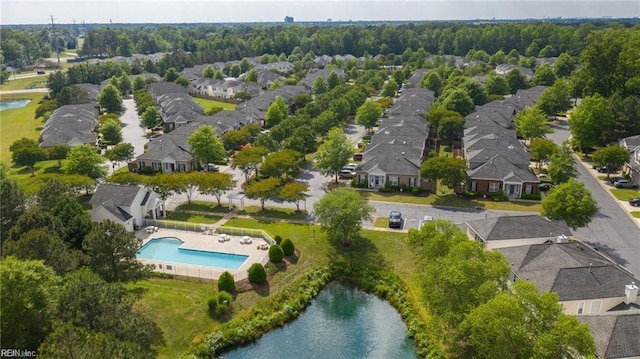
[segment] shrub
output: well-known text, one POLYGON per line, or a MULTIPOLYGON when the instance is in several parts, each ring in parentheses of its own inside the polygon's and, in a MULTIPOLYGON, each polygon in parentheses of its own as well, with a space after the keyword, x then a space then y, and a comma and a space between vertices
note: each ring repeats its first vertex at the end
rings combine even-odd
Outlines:
POLYGON ((283 251, 285 256, 288 256, 294 254, 295 250, 295 247, 291 240, 287 238, 286 240, 285 238, 281 244, 281 247, 283 251))
POLYGON ((232 274, 230 272, 226 271, 219 276, 218 283, 217 283, 219 291, 232 292, 235 290, 235 281, 232 274))
POLYGON ((477 197, 477 193, 476 192, 466 191, 468 192, 463 192, 463 194, 462 194, 464 198, 475 198, 477 197))
POLYGON ((225 291, 221 291, 209 298, 207 302, 209 313, 213 316, 217 316, 225 314, 230 310, 230 304, 233 298, 230 294, 225 291))
POLYGON ((277 263, 282 261, 284 256, 284 252, 281 246, 277 244, 270 246, 268 254, 269 254, 269 258, 271 262, 276 263, 277 263))
POLYGON ((209 311, 212 315, 215 315, 217 311, 218 305, 218 296, 216 293, 215 295, 209 298, 207 302, 208 307, 209 311))
POLYGON ((274 238, 274 239, 276 243, 277 244, 279 245, 282 241, 282 237, 280 235, 276 235, 274 238))
POLYGON ((530 200, 540 200, 541 198, 541 197, 540 193, 532 194, 525 194, 527 193, 521 195, 522 200, 523 199, 530 200))
POLYGON ((417 196, 421 194, 422 190, 420 188, 416 187, 415 187, 411 189, 411 193, 415 196, 417 196))
POLYGON ((258 284, 261 284, 265 282, 267 278, 267 274, 262 264, 258 263, 253 263, 250 267, 248 271, 248 278, 250 282, 258 284))

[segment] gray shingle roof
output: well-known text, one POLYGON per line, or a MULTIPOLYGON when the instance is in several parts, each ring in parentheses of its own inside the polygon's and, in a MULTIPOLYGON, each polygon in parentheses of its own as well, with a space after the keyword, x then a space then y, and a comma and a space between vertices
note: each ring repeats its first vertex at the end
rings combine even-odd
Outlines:
POLYGON ((562 221, 552 221, 538 215, 525 215, 523 216, 508 216, 478 220, 467 222, 467 225, 472 228, 475 232, 485 240, 504 240, 534 238, 548 237, 552 238, 563 234, 569 236, 572 234, 570 228, 562 221))
POLYGON ((130 206, 138 193, 143 188, 138 186, 122 185, 106 183, 98 186, 89 203, 94 207, 110 202, 115 206, 130 206))
POLYGON ((117 218, 124 222, 133 217, 132 216, 132 215, 121 207, 114 205, 112 201, 108 201, 108 202, 103 203, 99 206, 101 206, 106 210, 117 218))
POLYGON ((509 151, 504 151, 488 159, 484 164, 483 164, 469 171, 470 178, 475 179, 492 179, 499 180, 518 179, 522 182, 530 182, 537 183, 538 179, 532 171, 528 168, 529 163, 514 163, 516 158, 509 158, 509 151))
POLYGON ((630 313, 622 315, 589 315, 579 316, 578 318, 589 326, 596 345, 596 351, 599 357, 612 359, 617 358, 627 358, 640 356, 640 323, 640 313, 630 313))
POLYGON ((568 301, 586 299, 594 299, 612 297, 621 297, 625 295, 624 291, 624 287, 634 281, 634 277, 615 266, 611 265, 604 265, 598 266, 594 265, 574 268, 561 268, 551 289, 551 291, 558 293, 561 301, 568 301))

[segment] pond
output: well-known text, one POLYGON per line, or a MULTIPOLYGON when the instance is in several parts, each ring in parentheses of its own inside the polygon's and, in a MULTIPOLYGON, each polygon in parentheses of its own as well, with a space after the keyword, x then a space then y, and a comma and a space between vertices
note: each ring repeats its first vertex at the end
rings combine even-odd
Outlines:
POLYGON ((29 99, 17 99, 15 100, 0 100, 0 111, 11 109, 24 107, 32 101, 29 99))
POLYGON ((407 335, 406 326, 397 312, 389 303, 373 295, 339 283, 330 283, 317 297, 300 317, 291 323, 266 334, 253 344, 236 349, 220 356, 225 359, 318 358, 347 358, 352 359, 359 358, 416 359, 415 347, 407 335))

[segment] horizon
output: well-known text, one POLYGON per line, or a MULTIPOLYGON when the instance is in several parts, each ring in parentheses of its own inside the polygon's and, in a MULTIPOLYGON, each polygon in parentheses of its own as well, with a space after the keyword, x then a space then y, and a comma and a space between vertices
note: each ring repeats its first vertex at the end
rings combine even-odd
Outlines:
POLYGON ((271 1, 267 0, 240 1, 224 0, 213 1, 141 0, 126 1, 122 0, 93 0, 89 1, 71 0, 25 0, 0 0, 0 24, 4 26, 15 25, 50 25, 52 15, 56 24, 72 25, 87 24, 204 24, 283 23, 285 16, 293 17, 294 23, 395 22, 465 21, 524 21, 570 19, 580 20, 615 19, 631 19, 640 17, 640 1, 608 0, 591 1, 569 0, 554 2, 547 0, 468 0, 460 1, 424 0, 395 1, 383 0, 337 0, 333 1, 303 0, 295 2, 290 0, 271 1))

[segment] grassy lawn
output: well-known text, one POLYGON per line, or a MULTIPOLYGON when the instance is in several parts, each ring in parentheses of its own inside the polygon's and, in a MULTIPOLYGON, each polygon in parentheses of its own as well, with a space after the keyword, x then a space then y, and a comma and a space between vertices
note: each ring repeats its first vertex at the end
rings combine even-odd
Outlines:
POLYGON ((243 215, 247 215, 257 217, 262 217, 284 219, 305 220, 307 213, 303 210, 300 212, 295 212, 295 209, 283 208, 273 208, 265 207, 265 211, 262 211, 260 206, 245 206, 243 211, 240 211, 239 214, 243 215))
POLYGON ((629 199, 636 198, 640 197, 640 193, 637 189, 621 188, 612 188, 614 189, 610 189, 610 190, 617 199, 621 201, 628 201, 629 199))
POLYGON ((222 219, 222 216, 211 215, 195 214, 183 212, 169 212, 167 218, 168 220, 182 221, 192 223, 214 224, 215 223, 222 219))
POLYGON ((640 218, 640 211, 634 211, 630 212, 632 216, 636 218, 640 218))
POLYGON ((367 192, 360 192, 362 197, 368 200, 377 201, 399 203, 417 204, 450 207, 473 208, 481 208, 489 210, 504 210, 515 211, 540 212, 542 208, 540 203, 531 202, 519 202, 511 201, 499 202, 481 199, 468 199, 452 196, 454 195, 438 195, 434 194, 427 196, 414 196, 409 194, 393 193, 367 192))
POLYGON ((218 213, 229 213, 228 205, 223 202, 221 207, 217 207, 217 202, 203 201, 192 201, 191 205, 186 202, 178 206, 177 206, 176 210, 181 211, 187 210, 196 211, 218 213))
POLYGON ((50 178, 62 173, 58 165, 58 160, 48 160, 46 161, 39 162, 34 166, 35 170, 35 176, 31 177, 31 171, 26 167, 9 167, 9 175, 14 178, 26 193, 35 193, 46 178, 50 178))
POLYGON ((388 226, 389 221, 388 217, 377 217, 374 222, 373 226, 377 228, 387 228, 388 226))
POLYGON ((207 300, 214 292, 214 286, 210 283, 203 283, 178 280, 153 278, 135 283, 132 287, 142 288, 143 298, 135 304, 135 309, 143 313, 154 320, 161 328, 166 345, 159 348, 159 358, 178 358, 188 347, 193 339, 199 334, 205 332, 215 324, 215 320, 208 315, 207 300))
MULTIPOLYGON (((297 278, 309 268, 324 264, 338 257, 357 263, 373 264, 393 270, 404 279, 410 290, 409 295, 413 298, 420 298, 422 294, 408 241, 408 234, 362 230, 362 237, 354 246, 347 250, 337 248, 328 242, 325 235, 318 226, 286 223, 242 218, 228 220, 227 226, 262 229, 274 236, 278 235, 292 240, 297 249, 299 256, 296 264, 288 267, 269 279, 268 295, 281 290, 297 278)), ((208 315, 206 301, 214 291, 215 285, 190 281, 153 278, 139 282, 132 286, 143 288, 143 297, 136 305, 136 309, 154 319, 163 331, 166 345, 159 349, 159 358, 177 358, 194 342, 203 340, 202 334, 221 324, 208 315)), ((232 305, 233 313, 239 314, 248 309, 264 298, 265 293, 250 291, 238 294, 232 305)), ((428 320, 426 313, 420 313, 428 320)))
POLYGON ((220 107, 226 110, 232 111, 236 109, 236 104, 206 99, 201 98, 193 97, 193 100, 199 104, 205 111, 205 112, 212 108, 216 107, 220 107))
POLYGON ((40 76, 27 78, 9 79, 9 81, 2 85, 0 85, 0 90, 5 91, 18 90, 40 88, 46 88, 47 82, 47 75, 42 75, 40 76))
POLYGON ((9 166, 11 162, 11 155, 9 148, 13 142, 24 137, 33 139, 37 139, 40 133, 39 128, 44 123, 39 119, 34 119, 35 109, 39 106, 38 102, 42 99, 43 94, 39 93, 23 93, 25 94, 3 95, 1 99, 30 99, 32 100, 26 107, 6 110, 1 112, 0 119, 0 160, 9 166))

